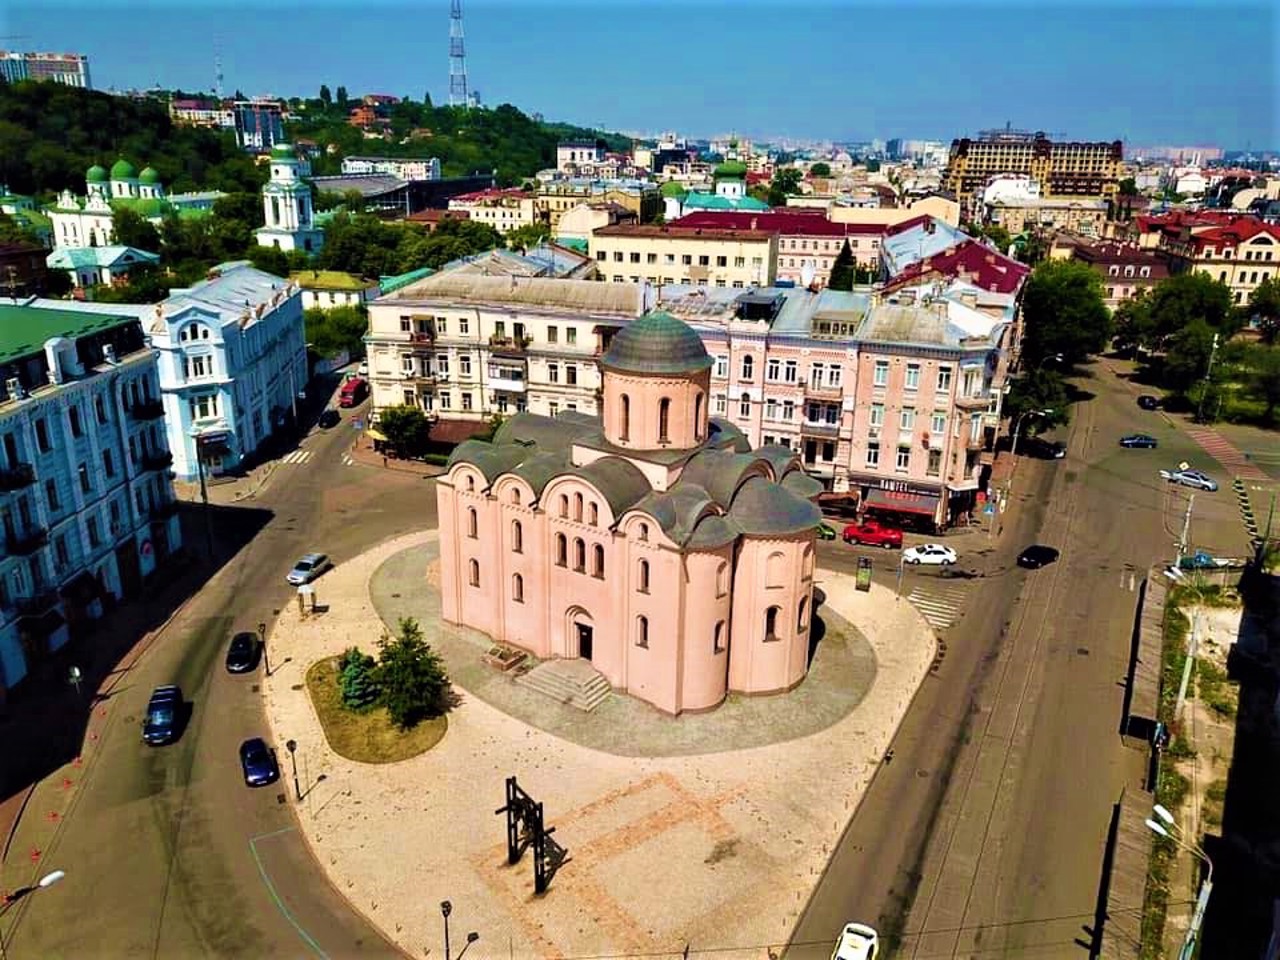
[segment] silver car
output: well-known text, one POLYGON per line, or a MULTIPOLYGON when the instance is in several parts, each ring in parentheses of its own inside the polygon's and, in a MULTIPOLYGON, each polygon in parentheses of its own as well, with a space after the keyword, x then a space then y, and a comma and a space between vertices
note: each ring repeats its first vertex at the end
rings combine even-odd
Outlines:
POLYGON ((1170 482, 1197 489, 1213 492, 1219 489, 1218 483, 1212 478, 1200 471, 1188 469, 1184 470, 1180 469, 1171 471, 1167 470, 1160 471, 1161 478, 1170 482))
POLYGON ((309 553, 300 558, 286 577, 288 583, 295 586, 305 585, 315 580, 330 568, 332 564, 326 555, 318 553, 309 553))

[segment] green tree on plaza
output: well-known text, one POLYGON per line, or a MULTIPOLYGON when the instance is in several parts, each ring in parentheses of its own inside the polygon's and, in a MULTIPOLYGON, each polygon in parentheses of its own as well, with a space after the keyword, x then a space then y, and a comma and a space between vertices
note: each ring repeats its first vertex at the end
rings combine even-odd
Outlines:
POLYGON ((1180 394, 1187 394, 1194 385, 1203 380, 1207 373, 1217 331, 1203 318, 1195 317, 1190 320, 1179 330, 1166 339, 1161 375, 1163 385, 1180 394))
POLYGON ((408 405, 395 405, 383 409, 380 413, 377 428, 387 439, 387 443, 398 457, 413 458, 421 456, 425 451, 429 441, 430 423, 423 411, 416 407, 408 405))
POLYGON ((1066 368, 1078 363, 1107 346, 1112 330, 1112 318, 1104 303, 1102 284, 1098 274, 1087 264, 1069 259, 1042 262, 1032 273, 1024 286, 1023 305, 1025 330, 1022 347, 1023 358, 1028 365, 1036 366, 1057 355, 1062 357, 1061 362, 1066 368))
POLYGON ((402 730, 410 728, 425 719, 439 716, 450 710, 453 698, 451 684, 443 663, 426 642, 416 620, 407 618, 399 620, 399 631, 397 636, 384 635, 379 644, 380 651, 375 680, 382 693, 382 702, 386 707, 393 723, 402 730))
POLYGON ((1267 423, 1275 422, 1277 409, 1280 408, 1280 346, 1257 343, 1248 345, 1245 350, 1243 359, 1244 383, 1245 389, 1249 395, 1264 405, 1263 418, 1267 423))
MULTIPOLYGON (((1147 348, 1156 351, 1170 349, 1170 341, 1197 319, 1204 322, 1211 330, 1219 332, 1224 340, 1238 330, 1239 320, 1233 307, 1231 294, 1226 285, 1201 272, 1179 274, 1161 281, 1152 291, 1150 306, 1152 328, 1147 348)), ((1188 342, 1195 340, 1196 335, 1192 335, 1188 342)))
POLYGON ((362 307, 348 305, 326 309, 314 307, 304 311, 305 338, 313 350, 322 357, 331 358, 339 355, 345 351, 350 358, 355 359, 365 356, 365 348, 363 338, 369 328, 366 313, 362 307))
POLYGON ((1140 349, 1147 349, 1154 339, 1155 326, 1151 311, 1151 298, 1147 290, 1139 290, 1136 295, 1122 302, 1113 313, 1114 335, 1114 345, 1121 354, 1132 358, 1137 356, 1140 349))
POLYGON ((827 285, 829 289, 847 291, 852 290, 856 280, 857 269, 854 256, 847 238, 833 264, 829 280, 827 285))
POLYGON ((1257 322, 1259 331, 1264 343, 1272 346, 1280 337, 1280 280, 1273 278, 1267 278, 1260 283, 1250 296, 1248 308, 1249 316, 1257 322))
POLYGON ((365 710, 376 704, 380 696, 376 680, 377 662, 374 657, 364 653, 355 647, 351 647, 340 656, 338 666, 339 670, 338 681, 343 705, 348 709, 355 711, 365 710))
POLYGON ((549 224, 539 221, 534 223, 523 225, 507 233, 505 237, 506 246, 513 250, 526 250, 531 249, 551 239, 551 232, 549 224))
POLYGON ((1028 419, 1027 425, 1041 429, 1068 422, 1070 398, 1065 380, 1060 372, 1046 367, 1039 367, 1027 371, 1024 375, 1011 380, 1009 390, 1003 405, 1004 414, 1015 419, 1031 411, 1049 411, 1049 413, 1028 419))
POLYGON ((130 207, 122 207, 115 210, 112 217, 112 227, 115 243, 119 245, 132 247, 154 253, 160 250, 160 235, 155 226, 130 207))

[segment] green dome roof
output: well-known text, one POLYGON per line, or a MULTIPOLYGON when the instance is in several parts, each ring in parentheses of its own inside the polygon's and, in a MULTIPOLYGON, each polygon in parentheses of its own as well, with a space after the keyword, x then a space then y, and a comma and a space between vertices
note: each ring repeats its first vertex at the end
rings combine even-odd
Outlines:
POLYGON ((684 186, 675 180, 664 182, 660 188, 660 195, 664 197, 679 197, 683 196, 688 192, 684 186))
POLYGON ((122 180, 135 178, 136 174, 135 167, 121 157, 112 167, 110 171, 110 176, 112 180, 122 180))
POLYGON ((86 181, 98 183, 107 181, 108 178, 106 169, 100 165, 96 164, 87 169, 86 175, 86 181))
POLYGON ((691 374, 710 368, 713 362, 697 334, 688 325, 663 311, 654 311, 632 322, 614 336, 609 349, 600 362, 602 366, 623 372, 665 374, 691 374))
POLYGON ((271 159, 290 160, 294 160, 296 157, 293 147, 287 143, 277 143, 272 147, 271 154, 271 159))
POLYGON ((748 170, 744 163, 737 161, 725 161, 717 166, 713 173, 714 179, 744 179, 748 170))
POLYGON ((153 185, 158 184, 160 180, 158 172, 153 168, 148 166, 143 169, 139 175, 139 181, 143 184, 153 185))

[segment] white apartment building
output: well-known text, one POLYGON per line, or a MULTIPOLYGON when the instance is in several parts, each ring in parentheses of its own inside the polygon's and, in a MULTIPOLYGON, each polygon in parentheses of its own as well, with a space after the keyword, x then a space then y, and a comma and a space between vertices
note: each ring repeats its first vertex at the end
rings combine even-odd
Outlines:
POLYGON ((369 304, 368 359, 375 417, 385 407, 406 404, 419 407, 443 424, 459 421, 479 426, 493 416, 527 411, 552 416, 567 409, 595 415, 601 382, 596 360, 604 352, 614 332, 641 313, 644 290, 637 286, 615 286, 588 280, 479 275, 460 268, 426 278, 369 304))
POLYGON ((441 165, 438 158, 398 158, 367 156, 349 156, 343 158, 341 164, 341 173, 348 176, 357 175, 385 174, 407 181, 425 181, 441 179, 441 165))
POLYGON ((21 306, 0 306, 0 352, 6 376, 0 399, 0 521, 5 539, 0 547, 0 699, 40 661, 103 615, 106 605, 138 595, 161 562, 181 545, 180 526, 175 511, 155 354, 146 342, 136 316, 21 306))
POLYGON ((751 229, 742 230, 646 224, 618 224, 593 230, 590 247, 596 258, 600 280, 621 283, 661 285, 684 284, 706 287, 740 288, 771 285, 777 276, 778 235, 773 232, 751 229))

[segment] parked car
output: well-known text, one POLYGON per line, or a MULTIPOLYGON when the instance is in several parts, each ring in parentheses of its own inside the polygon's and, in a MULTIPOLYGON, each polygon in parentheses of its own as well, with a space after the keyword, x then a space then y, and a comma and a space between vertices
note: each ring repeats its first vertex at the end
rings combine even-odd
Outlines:
POLYGON ((1160 404, 1159 398, 1152 395, 1143 394, 1137 398, 1137 404, 1142 409, 1151 411, 1159 409, 1160 404))
POLYGON ((367 377, 369 374, 369 365, 367 359, 360 362, 358 369, 358 375, 362 377, 367 377))
POLYGON ((336 409, 328 408, 321 413, 318 419, 318 425, 323 429, 328 429, 336 425, 340 422, 341 418, 339 413, 336 409))
POLYGON ((820 522, 816 528, 818 539, 826 541, 830 541, 836 539, 836 532, 835 528, 825 522, 820 522))
POLYGON ((266 786, 279 780, 279 767, 274 753, 262 738, 253 738, 243 742, 239 752, 243 775, 246 785, 252 787, 266 786))
POLYGON ((860 523, 855 523, 847 525, 842 532, 842 538, 846 543, 857 545, 881 546, 887 549, 900 548, 903 542, 903 535, 902 530, 884 526, 871 518, 860 523))
POLYGON ((851 922, 845 925, 832 955, 832 960, 875 960, 879 955, 879 947, 878 934, 875 929, 864 924, 851 922))
POLYGON ((344 382, 340 388, 338 404, 340 408, 350 408, 358 405, 369 395, 369 385, 367 380, 362 377, 355 377, 344 382))
POLYGON ((226 670, 231 673, 245 673, 250 672, 256 668, 260 655, 260 642, 257 634, 250 632, 239 632, 233 636, 226 655, 226 670))
POLYGON ((1154 449, 1158 447, 1158 441, 1154 438, 1148 435, 1142 434, 1131 434, 1123 437, 1119 440, 1119 446, 1126 448, 1139 448, 1154 449))
POLYGON ((1031 456, 1042 459, 1064 459, 1068 448, 1063 441, 1051 441, 1039 437, 1029 438, 1024 448, 1025 452, 1031 456))
POLYGON ((1200 471, 1188 469, 1184 470, 1160 470, 1160 477, 1172 483, 1176 483, 1185 486, 1212 492, 1219 489, 1218 483, 1207 475, 1200 471))
POLYGON ((178 737, 184 700, 181 688, 172 684, 155 687, 148 704, 142 725, 142 738, 144 743, 155 746, 171 743, 178 737))
POLYGON ((934 543, 930 543, 909 548, 903 552, 903 562, 915 565, 922 564, 950 566, 956 563, 958 558, 956 551, 948 547, 934 543))
POLYGON ((1016 562, 1018 566, 1029 569, 1038 569, 1056 561, 1059 556, 1059 550, 1049 546, 1037 544, 1028 547, 1018 555, 1016 562))
POLYGON ((300 586, 312 582, 333 566, 327 556, 320 553, 308 553, 299 559, 286 577, 287 582, 295 586, 300 586))
POLYGON ((1216 558, 1203 551, 1198 551, 1194 554, 1182 557, 1179 563, 1179 567, 1184 570, 1210 569, 1226 567, 1232 564, 1230 560, 1216 558))

